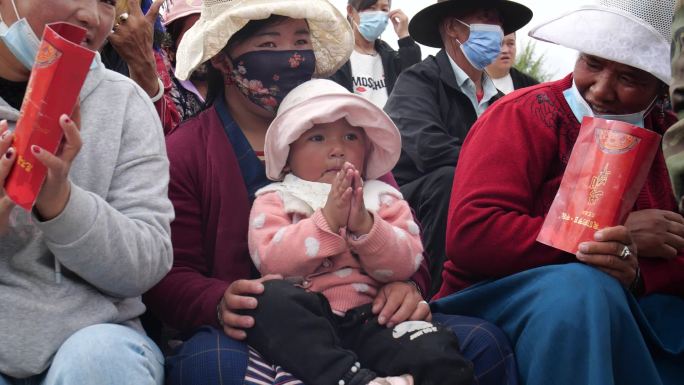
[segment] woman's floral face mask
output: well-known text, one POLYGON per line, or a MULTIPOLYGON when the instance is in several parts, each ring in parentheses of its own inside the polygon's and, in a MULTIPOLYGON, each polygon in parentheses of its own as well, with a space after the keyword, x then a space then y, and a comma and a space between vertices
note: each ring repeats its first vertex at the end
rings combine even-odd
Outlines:
POLYGON ((231 77, 237 86, 252 102, 269 111, 275 112, 285 96, 293 89, 299 85, 311 79, 315 70, 315 56, 313 50, 280 51, 261 50, 246 53, 233 60, 233 69, 231 77))

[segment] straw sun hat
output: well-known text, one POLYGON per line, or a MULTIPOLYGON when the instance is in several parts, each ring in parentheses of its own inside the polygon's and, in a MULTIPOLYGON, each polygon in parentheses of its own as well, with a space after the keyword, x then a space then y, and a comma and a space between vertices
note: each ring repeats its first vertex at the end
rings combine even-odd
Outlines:
POLYGON ((586 5, 541 24, 530 31, 529 35, 536 39, 553 43, 588 54, 631 66, 650 73, 668 85, 672 82, 670 63, 670 50, 671 28, 675 4, 675 0, 601 0, 598 5, 586 5))
POLYGON ((272 15, 279 15, 299 19, 306 19, 310 28, 312 45, 316 60, 315 77, 326 77, 331 75, 347 61, 352 52, 354 39, 351 27, 344 16, 327 0, 204 0, 199 20, 184 35, 177 52, 176 75, 180 80, 187 80, 194 69, 220 52, 225 46, 230 38, 252 20, 266 19, 272 15))

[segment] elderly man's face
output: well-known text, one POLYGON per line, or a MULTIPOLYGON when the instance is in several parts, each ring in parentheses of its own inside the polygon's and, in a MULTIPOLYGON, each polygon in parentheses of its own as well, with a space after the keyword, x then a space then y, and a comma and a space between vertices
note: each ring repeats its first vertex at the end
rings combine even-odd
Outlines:
POLYGON ((468 40, 470 33, 468 25, 475 24, 486 24, 502 26, 502 20, 498 10, 491 8, 487 9, 479 9, 445 18, 440 25, 440 31, 445 47, 449 53, 449 46, 453 44, 457 46, 468 40))
POLYGON ((646 109, 658 94, 661 83, 655 76, 642 70, 623 64, 586 54, 581 54, 575 65, 574 73, 574 80, 581 95, 597 114, 624 114, 635 113, 646 109))

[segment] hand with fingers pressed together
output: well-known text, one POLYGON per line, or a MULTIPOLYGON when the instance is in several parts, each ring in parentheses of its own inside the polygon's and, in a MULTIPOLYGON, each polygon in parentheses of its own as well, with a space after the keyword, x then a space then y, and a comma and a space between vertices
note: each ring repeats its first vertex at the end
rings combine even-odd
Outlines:
POLYGON ((629 230, 639 252, 639 257, 672 259, 677 257, 684 248, 684 218, 679 214, 668 210, 652 209, 631 212, 626 221, 625 225, 629 230))
POLYGON ((363 182, 360 171, 356 169, 353 165, 347 163, 352 170, 352 193, 349 216, 347 226, 348 230, 357 236, 367 234, 370 232, 373 226, 373 217, 366 208, 364 202, 363 182))
POLYGON ((322 212, 332 232, 339 232, 339 229, 346 227, 349 220, 352 198, 354 194, 354 174, 355 170, 351 164, 346 161, 343 166, 337 173, 331 184, 331 189, 325 206, 323 207, 322 212))
POLYGON ((154 28, 163 0, 155 0, 146 14, 143 14, 141 7, 141 0, 120 0, 128 2, 128 12, 118 15, 114 28, 108 39, 110 43, 128 66, 131 79, 135 81, 151 97, 158 95, 163 87, 158 80, 157 68, 153 48, 154 28))

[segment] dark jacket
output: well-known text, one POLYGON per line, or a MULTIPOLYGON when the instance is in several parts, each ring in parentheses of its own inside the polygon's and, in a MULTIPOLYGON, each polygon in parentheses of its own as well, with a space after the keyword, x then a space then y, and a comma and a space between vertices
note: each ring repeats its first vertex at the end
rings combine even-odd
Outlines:
MULTIPOLYGON (((461 92, 446 52, 442 50, 435 56, 431 56, 402 73, 398 79, 385 107, 385 110, 400 130, 402 139, 402 151, 400 159, 392 172, 401 186, 442 166, 455 166, 464 140, 471 127, 477 118, 477 114, 469 98, 461 92)), ((492 103, 504 94, 500 93, 491 99, 492 103)))
MULTIPOLYGON (((399 74, 404 70, 421 61, 421 49, 410 36, 398 40, 399 51, 396 51, 385 42, 379 39, 375 40, 375 49, 380 56, 385 74, 385 81, 388 95, 390 95, 399 74)), ((347 61, 338 71, 329 78, 348 89, 351 92, 353 92, 353 84, 350 61, 347 61)))
POLYGON ((539 84, 537 80, 530 76, 520 71, 513 67, 509 71, 513 84, 515 90, 522 88, 531 86, 539 84))

